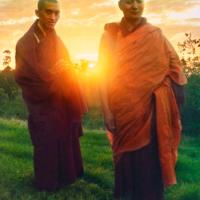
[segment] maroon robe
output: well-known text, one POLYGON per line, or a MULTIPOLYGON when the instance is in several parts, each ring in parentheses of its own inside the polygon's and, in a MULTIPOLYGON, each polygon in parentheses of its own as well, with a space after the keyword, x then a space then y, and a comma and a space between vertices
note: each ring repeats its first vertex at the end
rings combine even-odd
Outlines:
POLYGON ((18 42, 16 48, 16 64, 15 77, 17 82, 21 88, 23 97, 28 109, 29 115, 28 122, 28 126, 34 149, 34 160, 35 182, 37 188, 43 190, 54 190, 63 184, 67 185, 73 183, 77 178, 83 174, 83 166, 79 142, 79 136, 82 135, 81 120, 84 110, 84 106, 78 84, 67 51, 62 42, 56 34, 54 30, 45 33, 39 28, 37 20, 24 36, 18 42))

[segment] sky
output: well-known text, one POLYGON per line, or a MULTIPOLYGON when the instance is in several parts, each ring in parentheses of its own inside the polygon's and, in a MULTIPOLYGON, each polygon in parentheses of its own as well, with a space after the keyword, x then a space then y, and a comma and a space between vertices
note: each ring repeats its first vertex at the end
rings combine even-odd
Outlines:
MULTIPOLYGON (((104 24, 110 22, 116 22, 120 21, 122 14, 117 5, 118 0, 60 0, 61 4, 61 16, 56 28, 58 34, 62 39, 67 47, 73 61, 76 61, 82 59, 96 60, 98 55, 98 48, 101 35, 103 31, 104 24)), ((164 33, 176 48, 177 42, 184 40, 184 32, 191 32, 194 37, 200 38, 200 0, 145 0, 145 6, 144 17, 146 17, 149 22, 161 28, 164 33)), ((6 49, 10 49, 12 52, 12 68, 14 65, 14 51, 17 40, 27 31, 36 18, 34 12, 37 4, 37 0, 0 0, 0 67, 2 62, 2 52, 6 49)))

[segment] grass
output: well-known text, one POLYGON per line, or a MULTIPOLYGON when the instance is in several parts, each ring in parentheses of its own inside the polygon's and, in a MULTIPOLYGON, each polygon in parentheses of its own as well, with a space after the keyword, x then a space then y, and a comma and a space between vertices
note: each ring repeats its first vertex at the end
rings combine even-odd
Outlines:
MULTIPOLYGON (((63 188, 55 193, 37 192, 32 186, 33 169, 32 164, 32 148, 25 122, 18 120, 12 120, 0 119, 0 199, 3 200, 111 200, 113 192, 113 169, 111 151, 104 132, 100 130, 85 130, 85 135, 81 139, 82 152, 84 157, 85 173, 84 177, 71 186, 63 188)), ((200 138, 196 138, 184 137, 180 149, 180 155, 177 167, 178 181, 178 185, 172 187, 166 190, 166 200, 200 200, 200 138)))

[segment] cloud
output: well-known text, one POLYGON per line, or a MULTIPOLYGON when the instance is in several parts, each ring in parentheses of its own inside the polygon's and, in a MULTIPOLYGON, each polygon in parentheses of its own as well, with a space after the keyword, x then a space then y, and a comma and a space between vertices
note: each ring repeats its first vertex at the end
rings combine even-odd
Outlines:
POLYGON ((192 8, 198 6, 199 6, 199 0, 169 0, 165 1, 161 0, 149 0, 146 4, 147 8, 149 12, 154 12, 162 14, 164 12, 169 12, 173 11, 182 12, 188 9, 188 8, 192 8))
POLYGON ((0 20, 0 26, 9 26, 19 24, 23 24, 34 21, 35 17, 36 16, 31 16, 33 17, 24 17, 17 19, 12 19, 4 20, 0 20))

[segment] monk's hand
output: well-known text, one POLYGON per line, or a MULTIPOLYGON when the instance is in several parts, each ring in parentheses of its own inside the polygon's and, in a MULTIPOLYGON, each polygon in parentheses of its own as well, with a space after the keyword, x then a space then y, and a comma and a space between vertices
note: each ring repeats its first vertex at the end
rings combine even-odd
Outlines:
POLYGON ((106 128, 112 133, 114 134, 116 130, 115 119, 114 121, 114 116, 111 112, 107 112, 105 113, 104 114, 104 120, 106 128))

